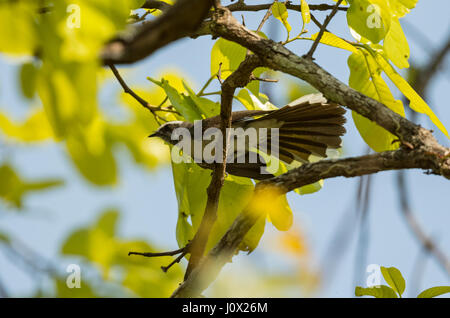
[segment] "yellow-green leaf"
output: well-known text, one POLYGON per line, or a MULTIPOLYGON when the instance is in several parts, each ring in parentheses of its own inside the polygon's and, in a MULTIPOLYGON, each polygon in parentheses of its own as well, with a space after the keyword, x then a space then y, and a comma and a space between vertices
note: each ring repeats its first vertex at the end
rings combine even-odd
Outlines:
POLYGON ((449 137, 448 133, 445 127, 439 119, 427 104, 415 91, 409 84, 406 80, 402 78, 386 60, 378 53, 375 58, 378 64, 384 71, 389 78, 410 102, 410 107, 415 111, 421 113, 426 114, 435 125, 448 137, 449 137))
POLYGON ((76 166, 84 177, 91 182, 96 185, 102 186, 115 184, 117 181, 117 167, 115 159, 112 152, 110 141, 105 139, 105 123, 99 118, 92 123, 81 130, 72 132, 68 137, 66 143, 68 152, 76 166))
POLYGON ((51 179, 32 182, 27 181, 21 178, 10 165, 4 164, 0 168, 0 197, 7 202, 18 208, 22 206, 23 197, 29 192, 32 192, 44 190, 54 187, 61 186, 63 183, 63 181, 58 179, 51 179))
POLYGON ((385 0, 354 0, 350 2, 350 6, 347 12, 347 21, 349 26, 360 35, 368 39, 373 43, 377 43, 384 39, 390 27, 391 17, 391 12, 385 0))
POLYGON ((36 86, 36 80, 37 70, 34 64, 32 63, 25 63, 21 66, 20 71, 20 83, 23 95, 27 98, 30 99, 34 97, 36 86))
POLYGON ((292 28, 287 20, 288 16, 288 12, 286 8, 285 4, 277 1, 273 3, 272 8, 271 6, 273 16, 281 22, 284 26, 287 31, 287 36, 289 39, 290 30, 291 32, 292 28))
POLYGON ((355 296, 361 297, 362 296, 372 296, 376 298, 398 298, 398 297, 394 290, 391 288, 385 285, 379 285, 375 286, 366 288, 359 287, 359 286, 355 288, 355 296))
POLYGON ((280 231, 286 231, 290 229, 293 223, 293 213, 288 203, 285 195, 281 195, 283 196, 278 196, 275 200, 271 200, 268 205, 268 218, 271 223, 280 231))
POLYGON ((408 13, 415 7, 418 1, 419 0, 389 0, 389 4, 394 13, 398 18, 402 17, 408 13))
POLYGON ((309 6, 306 0, 301 0, 301 11, 303 23, 303 30, 305 26, 305 25, 311 22, 311 16, 309 6))
POLYGON ((399 68, 408 68, 409 66, 408 60, 410 55, 410 51, 408 43, 401 26, 399 20, 396 18, 392 18, 391 26, 384 40, 383 47, 384 51, 389 59, 399 68))
POLYGON ((386 268, 386 267, 381 266, 380 268, 383 276, 385 280, 391 288, 401 296, 403 293, 405 289, 405 281, 401 273, 397 268, 393 267, 386 268))
POLYGON ((33 111, 31 115, 22 123, 17 123, 11 120, 9 117, 2 113, 0 113, 0 129, 7 137, 15 139, 19 141, 26 142, 37 142, 47 140, 53 137, 53 132, 43 111, 41 110, 39 111, 33 111))
MULTIPOLYGON (((321 38, 320 42, 327 45, 343 49, 354 53, 358 52, 357 48, 356 48, 352 45, 344 40, 331 33, 327 32, 324 32, 322 37, 321 38)), ((317 39, 318 33, 311 35, 311 38, 313 41, 317 39)))
POLYGON ((437 286, 425 290, 420 293, 417 297, 418 298, 431 298, 435 297, 448 293, 450 293, 450 286, 437 286))
MULTIPOLYGON (((359 51, 349 56, 348 63, 350 70, 349 85, 353 88, 370 97, 379 101, 398 114, 404 117, 404 109, 401 101, 395 100, 387 85, 381 76, 381 71, 371 55, 363 51, 359 51)), ((392 142, 397 138, 380 126, 355 112, 351 112, 357 128, 365 142, 374 150, 378 152, 397 149, 399 145, 392 142)))
POLYGON ((0 29, 2 33, 0 37, 0 52, 16 55, 24 55, 22 54, 32 55, 38 40, 34 23, 33 16, 37 10, 38 3, 25 1, 2 1, 0 5, 0 29))
POLYGON ((213 47, 211 53, 211 63, 210 67, 211 71, 211 77, 218 73, 220 68, 220 75, 222 79, 226 79, 233 71, 237 69, 240 64, 245 58, 247 50, 243 47, 233 42, 221 38, 216 41, 213 47))

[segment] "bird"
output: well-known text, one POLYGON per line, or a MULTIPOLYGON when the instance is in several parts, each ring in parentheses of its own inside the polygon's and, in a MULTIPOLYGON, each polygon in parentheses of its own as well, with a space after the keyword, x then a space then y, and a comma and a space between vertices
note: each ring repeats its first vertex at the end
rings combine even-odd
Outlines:
MULTIPOLYGON (((258 131, 262 128, 266 128, 267 135, 263 138, 258 135, 255 146, 259 149, 264 149, 266 154, 274 157, 288 165, 301 164, 326 158, 330 149, 340 149, 342 142, 341 138, 346 132, 344 125, 346 121, 344 115, 346 110, 341 106, 328 100, 320 93, 306 95, 278 109, 264 110, 245 110, 232 112, 231 123, 231 129, 245 131, 251 128, 258 131), (276 138, 273 132, 277 133, 276 138)), ((249 160, 255 151, 246 139, 244 150, 238 153, 234 144, 234 154, 236 159, 232 162, 227 161, 226 172, 232 175, 259 180, 264 180, 274 177, 273 173, 268 171, 265 157, 261 155, 255 155, 258 160, 249 160)), ((187 121, 170 121, 162 125, 148 137, 158 137, 172 145, 179 144, 179 139, 173 138, 173 134, 178 128, 182 128, 189 133, 189 143, 194 147, 195 124, 187 121)), ((220 130, 221 119, 219 115, 201 120, 201 132, 206 133, 209 128, 220 130)), ((213 170, 216 165, 207 157, 194 160, 200 167, 213 170)), ((201 134, 201 138, 209 140, 202 140, 200 144, 203 151, 208 143, 223 143, 222 139, 218 140, 212 140, 201 134)), ((229 140, 235 140, 232 135, 229 140)), ((212 156, 216 156, 213 150, 212 156)))

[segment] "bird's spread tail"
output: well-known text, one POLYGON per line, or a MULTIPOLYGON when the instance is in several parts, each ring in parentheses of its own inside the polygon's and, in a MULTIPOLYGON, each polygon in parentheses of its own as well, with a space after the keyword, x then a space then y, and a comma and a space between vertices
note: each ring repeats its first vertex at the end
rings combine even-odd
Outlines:
POLYGON ((254 120, 254 124, 276 120, 279 126, 278 135, 278 147, 271 149, 271 140, 273 136, 269 135, 267 149, 272 153, 278 150, 278 154, 279 159, 287 163, 291 163, 294 161, 306 162, 310 160, 312 154, 317 157, 327 157, 327 149, 336 149, 341 147, 341 136, 345 134, 346 130, 343 126, 346 121, 344 116, 345 112, 345 108, 333 103, 329 103, 324 99, 310 103, 308 99, 297 104, 292 103, 267 115, 254 120))
MULTIPOLYGON (((330 103, 320 94, 314 94, 305 96, 280 109, 267 112, 263 115, 257 114, 258 118, 242 117, 233 122, 233 126, 248 128, 278 128, 277 137, 273 136, 270 129, 268 129, 268 136, 262 149, 267 149, 267 153, 277 157, 282 161, 291 164, 296 161, 302 163, 309 162, 313 157, 326 158, 330 149, 336 149, 341 147, 341 137, 346 131, 343 126, 346 122, 344 108, 334 103, 330 103)), ((233 163, 227 165, 227 171, 231 174, 243 176, 261 180, 273 176, 260 172, 266 168, 265 161, 261 160, 256 164, 245 164, 233 163)), ((261 149, 261 143, 257 147, 261 149)))

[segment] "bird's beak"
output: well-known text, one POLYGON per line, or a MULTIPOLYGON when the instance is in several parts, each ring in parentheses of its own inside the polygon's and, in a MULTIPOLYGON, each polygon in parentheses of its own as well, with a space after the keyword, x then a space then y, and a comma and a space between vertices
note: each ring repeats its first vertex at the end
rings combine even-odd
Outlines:
POLYGON ((149 138, 154 137, 158 137, 159 136, 158 133, 159 132, 155 132, 153 133, 148 136, 149 138))

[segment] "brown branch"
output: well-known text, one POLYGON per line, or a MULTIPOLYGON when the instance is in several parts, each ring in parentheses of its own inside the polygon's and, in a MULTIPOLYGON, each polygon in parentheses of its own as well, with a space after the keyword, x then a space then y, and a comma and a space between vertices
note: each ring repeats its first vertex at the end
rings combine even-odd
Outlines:
POLYGON ((217 218, 217 210, 220 196, 220 192, 224 182, 226 166, 226 162, 228 138, 227 128, 231 127, 231 116, 233 96, 236 88, 246 86, 252 79, 252 73, 254 69, 260 65, 260 61, 255 55, 250 55, 241 63, 237 70, 232 73, 222 84, 221 101, 221 113, 220 111, 222 136, 224 136, 223 143, 222 162, 215 165, 210 184, 207 190, 208 197, 204 214, 200 225, 192 241, 190 252, 191 254, 185 276, 185 281, 193 270, 197 267, 204 254, 205 249, 211 229, 217 218))
POLYGON ((104 47, 100 55, 100 58, 104 64, 115 64, 132 63, 140 60, 148 56, 160 48, 174 41, 193 33, 200 25, 208 13, 213 4, 213 0, 178 0, 175 4, 168 9, 160 16, 154 20, 130 29, 118 38, 113 40, 104 47))
POLYGON ((164 12, 165 11, 166 11, 172 7, 171 5, 163 1, 153 0, 147 0, 141 7, 141 8, 146 9, 156 9, 164 12))
MULTIPOLYGON (((269 9, 272 5, 272 3, 267 4, 247 5, 242 1, 238 1, 238 2, 230 5, 225 8, 231 11, 260 11, 269 9)), ((325 11, 334 9, 334 5, 323 4, 319 4, 315 5, 310 3, 309 8, 312 11, 325 11)), ((295 11, 301 12, 301 5, 293 5, 290 0, 285 3, 287 9, 295 11)), ((345 11, 349 8, 343 7, 339 7, 338 10, 345 11)))
POLYGON ((178 112, 174 110, 161 107, 164 102, 159 106, 153 106, 151 105, 132 90, 126 83, 120 74, 117 69, 113 64, 109 64, 109 66, 125 93, 129 94, 131 96, 145 108, 151 112, 151 113, 155 118, 158 123, 160 123, 160 120, 164 121, 168 121, 167 120, 157 114, 157 112, 167 112, 174 113, 178 114, 178 112))
POLYGON ((137 255, 145 257, 153 257, 172 256, 177 255, 183 253, 187 248, 188 247, 184 247, 173 251, 163 252, 136 252, 130 251, 128 254, 128 256, 135 255, 137 255))
POLYGON ((307 54, 306 53, 305 58, 312 59, 313 54, 315 51, 326 29, 326 28, 331 21, 334 16, 337 12, 339 7, 343 0, 338 0, 332 11, 326 18, 323 24, 320 28, 319 34, 318 35, 307 54))

